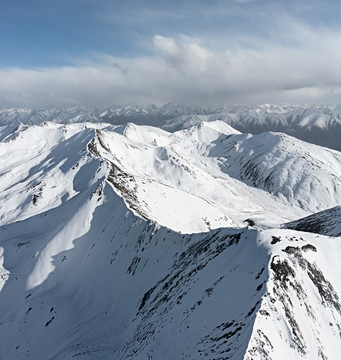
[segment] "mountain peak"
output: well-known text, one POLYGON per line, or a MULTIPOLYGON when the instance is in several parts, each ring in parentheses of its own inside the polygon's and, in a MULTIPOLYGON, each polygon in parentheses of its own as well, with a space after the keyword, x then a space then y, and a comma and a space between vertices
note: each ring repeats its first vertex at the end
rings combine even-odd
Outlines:
POLYGON ((336 359, 340 350, 341 305, 339 214, 341 199, 341 156, 339 152, 301 141, 283 133, 269 132, 254 135, 241 133, 222 120, 201 121, 186 129, 170 132, 149 125, 93 123, 85 121, 60 123, 46 120, 35 125, 5 126, 0 127, 0 256, 0 359, 88 359, 93 357, 119 359, 288 359, 336 359))

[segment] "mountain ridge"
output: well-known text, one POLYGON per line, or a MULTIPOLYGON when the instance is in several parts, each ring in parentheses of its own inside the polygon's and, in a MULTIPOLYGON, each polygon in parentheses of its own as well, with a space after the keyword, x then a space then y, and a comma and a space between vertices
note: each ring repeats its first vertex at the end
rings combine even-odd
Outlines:
POLYGON ((243 133, 257 134, 266 131, 284 132, 299 139, 341 151, 341 106, 333 105, 317 105, 313 106, 303 105, 271 105, 267 104, 255 106, 236 105, 186 106, 170 104, 166 104, 162 106, 148 105, 114 105, 104 108, 90 109, 79 107, 66 108, 60 107, 37 109, 0 109, 0 127, 11 123, 17 126, 21 123, 38 124, 48 120, 59 123, 80 122, 103 122, 120 125, 132 122, 138 125, 145 125, 156 126, 171 132, 192 127, 204 121, 222 120, 243 133))
MULTIPOLYGON (((298 219, 338 203, 338 197, 330 198, 309 210, 302 208, 297 201, 285 201, 272 192, 260 187, 264 179, 241 179, 240 171, 248 161, 260 167, 259 173, 264 176, 272 161, 258 161, 263 156, 285 152, 281 166, 285 174, 298 172, 290 163, 291 155, 310 175, 315 173, 309 158, 297 156, 307 151, 312 159, 322 157, 325 163, 323 173, 326 181, 335 182, 341 155, 336 151, 315 147, 280 134, 244 135, 222 122, 205 122, 191 128, 172 133, 148 126, 80 123, 76 124, 44 123, 40 125, 0 128, 0 155, 3 160, 0 170, 0 335, 3 340, 0 355, 4 360, 16 358, 73 359, 109 358, 114 359, 279 359, 336 359, 340 348, 341 318, 341 281, 340 276, 341 238, 278 228, 284 223, 298 219), (253 220, 253 226, 246 226, 245 219, 253 220)), ((317 198, 317 194, 306 189, 299 196, 317 198)))

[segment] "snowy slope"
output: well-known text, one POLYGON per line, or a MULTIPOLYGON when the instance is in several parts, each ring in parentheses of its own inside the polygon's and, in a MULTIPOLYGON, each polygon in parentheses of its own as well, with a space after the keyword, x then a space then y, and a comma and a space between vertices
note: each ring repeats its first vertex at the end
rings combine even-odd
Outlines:
POLYGON ((336 206, 336 207, 322 211, 301 219, 285 224, 284 227, 291 229, 302 231, 337 237, 341 235, 341 206, 336 206))
POLYGON ((341 313, 341 239, 272 227, 339 203, 340 153, 295 141, 289 137, 271 133, 254 136, 241 134, 223 122, 216 121, 173 133, 147 126, 126 125, 117 127, 106 124, 67 124, 46 123, 39 126, 2 127, 0 131, 0 187, 0 358, 5 359, 236 359, 337 359, 340 347, 341 313), (334 192, 319 194, 324 188, 305 187, 302 173, 310 184, 318 176, 326 184, 334 184, 334 192), (260 177, 250 177, 244 169, 249 162, 257 166, 260 177), (285 197, 285 180, 291 186, 295 180, 298 188, 290 197, 285 197), (260 228, 246 227, 245 219, 253 219, 260 228), (271 171, 274 180, 265 182, 271 171))
MULTIPOLYGON (((197 127, 171 134, 148 127, 140 127, 130 124, 111 132, 99 131, 92 144, 94 153, 109 161, 114 175, 120 173, 118 191, 126 198, 131 198, 130 203, 134 202, 135 206, 144 216, 172 229, 184 232, 197 232, 234 224, 241 226, 245 220, 252 216, 261 224, 270 220, 280 222, 285 218, 297 218, 308 211, 294 199, 289 202, 257 187, 251 186, 242 179, 236 179, 224 171, 226 167, 224 153, 226 149, 225 139, 240 138, 238 133, 222 122, 215 122, 215 130, 211 123, 204 123, 197 127), (123 192, 129 193, 125 197, 123 192)), ((240 161, 236 156, 235 169, 240 161)))
POLYGON ((317 235, 313 236, 307 233, 284 231, 267 230, 265 234, 258 237, 260 242, 266 241, 272 245, 271 251, 271 259, 268 265, 269 277, 266 283, 267 291, 263 298, 257 314, 245 359, 335 359, 339 358, 340 340, 340 324, 341 308, 340 304, 341 278, 338 268, 340 263, 340 244, 341 238, 328 238, 317 235))
POLYGON ((162 125, 164 129, 172 131, 187 128, 203 121, 209 121, 222 120, 240 131, 246 133, 258 134, 267 131, 282 132, 308 142, 341 151, 341 106, 321 106, 270 105, 266 104, 258 106, 251 106, 231 105, 201 108, 184 109, 182 115, 174 117, 165 121, 162 125))
POLYGON ((221 167, 222 171, 235 178, 240 179, 258 188, 263 189, 276 196, 282 201, 297 205, 311 212, 315 212, 341 203, 341 153, 336 151, 309 144, 298 140, 284 134, 272 133, 264 133, 257 135, 244 135, 231 137, 222 140, 223 148, 221 154, 214 148, 211 152, 222 157, 221 167))

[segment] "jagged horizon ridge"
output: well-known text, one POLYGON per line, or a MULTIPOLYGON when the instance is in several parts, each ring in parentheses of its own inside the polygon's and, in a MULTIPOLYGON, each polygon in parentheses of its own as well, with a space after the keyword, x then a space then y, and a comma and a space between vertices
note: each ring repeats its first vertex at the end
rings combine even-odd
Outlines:
POLYGON ((169 103, 161 106, 151 105, 114 105, 106 107, 91 108, 79 107, 49 107, 38 109, 21 108, 0 109, 0 125, 12 124, 17 126, 21 123, 38 124, 48 120, 59 123, 82 122, 106 122, 116 125, 120 125, 132 122, 138 125, 147 125, 156 126, 171 132, 190 127, 204 121, 222 120, 242 132, 248 132, 256 134, 266 131, 284 132, 299 139, 341 151, 341 105, 291 105, 287 104, 279 105, 264 104, 255 106, 245 105, 186 106, 169 103))

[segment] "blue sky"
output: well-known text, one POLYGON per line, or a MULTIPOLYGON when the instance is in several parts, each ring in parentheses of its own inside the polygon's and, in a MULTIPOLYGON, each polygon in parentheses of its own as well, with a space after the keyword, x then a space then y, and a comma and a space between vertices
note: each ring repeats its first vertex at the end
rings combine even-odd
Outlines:
POLYGON ((264 0, 189 0, 185 1, 141 0, 112 1, 107 0, 0 0, 0 106, 89 105, 93 106, 117 103, 161 103, 172 102, 193 104, 214 103, 340 103, 341 87, 341 5, 339 1, 306 0, 288 1, 264 0))

